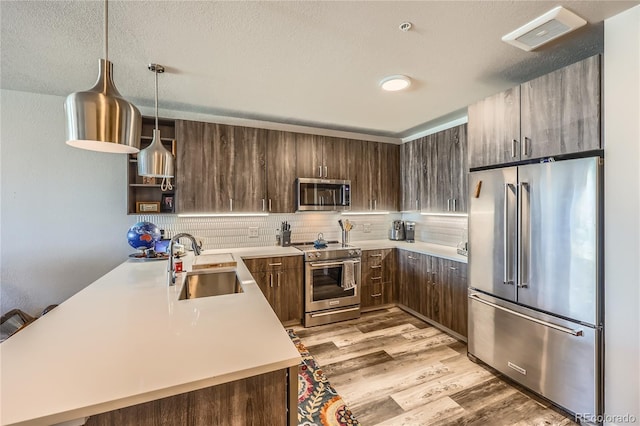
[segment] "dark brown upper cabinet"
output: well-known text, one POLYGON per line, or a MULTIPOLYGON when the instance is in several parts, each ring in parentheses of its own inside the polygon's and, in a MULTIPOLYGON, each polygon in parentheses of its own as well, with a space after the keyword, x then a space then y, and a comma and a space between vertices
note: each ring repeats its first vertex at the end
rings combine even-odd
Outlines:
POLYGON ((601 149, 601 82, 600 73, 601 63, 600 54, 588 58, 475 103, 468 108, 469 168, 490 166, 526 160, 601 149))
POLYGON ((406 211, 416 211, 432 213, 466 213, 467 181, 467 151, 466 124, 454 127, 403 144, 400 149, 400 154, 402 190, 402 201, 401 210, 406 211))
POLYGON ((398 211, 399 187, 399 145, 375 142, 349 140, 349 176, 352 186, 352 211, 398 211))
POLYGON ((267 181, 267 191, 266 210, 275 213, 291 213, 295 212, 295 180, 297 176, 296 163, 296 133, 273 130, 268 130, 267 135, 266 149, 267 165, 266 173, 267 181))
POLYGON ((374 180, 371 191, 371 196, 373 200, 373 210, 395 211, 399 211, 400 185, 400 148, 398 145, 385 143, 376 143, 378 150, 377 155, 378 165, 377 170, 373 170, 372 173, 374 180))
POLYGON ((522 158, 538 158, 601 149, 600 115, 601 108, 600 83, 600 56, 596 55, 521 85, 521 122, 522 158))
POLYGON ((177 175, 176 184, 184 188, 176 194, 176 204, 178 211, 183 213, 198 212, 228 212, 261 211, 266 208, 266 154, 265 150, 266 130, 236 126, 180 120, 176 120, 176 137, 182 142, 178 144, 177 163, 181 173, 177 175))
POLYGON ((342 179, 349 179, 348 175, 349 171, 347 153, 349 140, 339 138, 324 136, 304 134, 296 134, 296 162, 298 177, 309 178, 342 179))
POLYGON ((422 147, 425 137, 401 144, 399 153, 400 161, 401 180, 400 182, 401 192, 400 209, 403 211, 420 211, 420 193, 422 185, 422 178, 424 174, 424 165, 422 155, 422 147))
POLYGON ((520 87, 515 87, 482 100, 468 107, 468 130, 469 134, 468 155, 468 163, 470 168, 513 162, 518 160, 520 156, 520 87))
POLYGON ((467 125, 463 124, 428 136, 423 140, 422 150, 423 156, 423 169, 421 199, 421 211, 432 213, 464 213, 467 209, 467 174, 468 170, 467 161, 467 140, 466 135, 467 125))

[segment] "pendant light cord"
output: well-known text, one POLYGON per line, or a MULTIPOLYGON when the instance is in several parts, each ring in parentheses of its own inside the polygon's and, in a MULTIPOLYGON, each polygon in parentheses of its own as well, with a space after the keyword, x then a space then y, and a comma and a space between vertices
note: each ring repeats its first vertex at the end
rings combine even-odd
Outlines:
POLYGON ((108 0, 105 0, 104 5, 104 57, 108 62, 108 0))
POLYGON ((155 78, 155 125, 156 131, 157 131, 159 127, 158 120, 158 66, 157 64, 154 70, 155 78))
MULTIPOLYGON (((157 63, 154 70, 155 78, 155 127, 157 131, 159 127, 158 118, 158 67, 157 63)), ((163 192, 172 190, 173 186, 171 183, 171 178, 163 177, 161 185, 161 189, 163 192)), ((160 142, 162 141, 157 141, 160 142)))
POLYGON ((173 189, 173 185, 171 183, 171 178, 164 177, 161 184, 161 189, 164 193, 164 191, 169 191, 173 189))

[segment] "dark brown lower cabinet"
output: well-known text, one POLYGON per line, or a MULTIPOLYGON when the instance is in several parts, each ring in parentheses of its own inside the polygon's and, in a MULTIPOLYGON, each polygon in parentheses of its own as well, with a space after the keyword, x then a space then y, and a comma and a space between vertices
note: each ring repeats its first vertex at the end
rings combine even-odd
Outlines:
POLYGON ((303 284, 304 269, 302 256, 288 256, 284 257, 260 258, 251 258, 243 259, 245 264, 281 322, 285 325, 301 324, 303 315, 303 284))
POLYGON ((398 303, 464 337, 467 337, 467 264, 414 252, 398 250, 399 286, 398 303))
MULTIPOLYGON (((85 426, 110 426, 125 425, 148 426, 172 426, 176 425, 195 426, 208 426, 281 425, 293 424, 288 415, 289 406, 297 402, 297 390, 288 389, 293 384, 297 386, 297 366, 291 369, 283 369, 239 380, 164 398, 91 416, 86 422, 85 426), (296 374, 295 381, 290 380, 290 374, 296 374), (290 398, 290 393, 295 393, 296 398, 290 398)), ((293 412, 297 412, 296 407, 291 407, 293 412)))
POLYGON ((468 316, 467 309, 467 264, 444 259, 439 259, 439 278, 441 283, 439 296, 441 309, 439 322, 446 327, 463 336, 467 337, 467 320, 468 316))
POLYGON ((379 250, 363 250, 362 255, 361 299, 361 308, 365 310, 377 307, 391 304, 394 300, 394 284, 396 273, 395 249, 381 249, 379 250))
POLYGON ((399 290, 399 303, 419 313, 426 312, 427 306, 426 300, 429 298, 429 290, 426 284, 426 280, 427 256, 421 254, 403 250, 398 250, 399 266, 399 279, 400 283, 399 290))

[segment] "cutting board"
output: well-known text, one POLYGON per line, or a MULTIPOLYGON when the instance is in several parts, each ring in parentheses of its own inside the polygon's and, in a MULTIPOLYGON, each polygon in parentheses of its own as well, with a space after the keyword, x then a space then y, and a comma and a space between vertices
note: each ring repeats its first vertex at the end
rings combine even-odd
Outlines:
POLYGON ((208 269, 212 268, 227 267, 233 267, 237 266, 237 262, 234 260, 233 256, 229 253, 224 253, 220 254, 207 254, 195 256, 192 266, 192 270, 208 269))

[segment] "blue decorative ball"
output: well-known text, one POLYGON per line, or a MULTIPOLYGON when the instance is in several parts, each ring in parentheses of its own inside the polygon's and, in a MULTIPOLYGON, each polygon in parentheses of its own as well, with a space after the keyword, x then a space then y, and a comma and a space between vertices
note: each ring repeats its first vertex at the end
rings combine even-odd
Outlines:
POLYGON ((131 227, 128 231, 127 236, 128 243, 134 248, 139 250, 152 249, 155 247, 155 242, 161 239, 161 233, 159 228, 155 224, 148 222, 138 222, 131 227))

